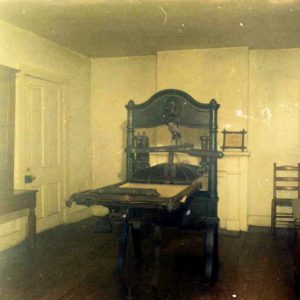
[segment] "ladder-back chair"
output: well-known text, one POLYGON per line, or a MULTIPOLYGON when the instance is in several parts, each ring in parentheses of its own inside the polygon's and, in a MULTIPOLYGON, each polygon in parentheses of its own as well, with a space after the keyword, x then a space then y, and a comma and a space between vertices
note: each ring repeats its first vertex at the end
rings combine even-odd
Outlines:
POLYGON ((287 165, 283 165, 279 166, 274 162, 273 175, 273 195, 271 213, 271 231, 274 235, 276 232, 277 225, 287 225, 294 222, 294 220, 292 211, 278 210, 278 207, 292 207, 292 200, 300 200, 300 162, 297 166, 287 165))

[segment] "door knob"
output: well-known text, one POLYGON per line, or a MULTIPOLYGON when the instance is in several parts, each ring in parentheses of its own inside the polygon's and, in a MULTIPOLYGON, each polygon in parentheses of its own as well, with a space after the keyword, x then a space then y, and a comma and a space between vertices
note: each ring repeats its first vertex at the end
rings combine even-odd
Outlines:
POLYGON ((33 182, 36 178, 35 176, 31 175, 25 175, 24 178, 24 182, 25 184, 33 182))

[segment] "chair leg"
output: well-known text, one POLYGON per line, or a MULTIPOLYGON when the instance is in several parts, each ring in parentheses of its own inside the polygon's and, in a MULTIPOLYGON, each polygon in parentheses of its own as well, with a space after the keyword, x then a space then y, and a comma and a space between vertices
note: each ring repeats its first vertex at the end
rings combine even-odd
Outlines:
POLYGON ((274 199, 272 199, 271 217, 271 232, 273 236, 276 232, 275 233, 276 229, 276 205, 274 199))

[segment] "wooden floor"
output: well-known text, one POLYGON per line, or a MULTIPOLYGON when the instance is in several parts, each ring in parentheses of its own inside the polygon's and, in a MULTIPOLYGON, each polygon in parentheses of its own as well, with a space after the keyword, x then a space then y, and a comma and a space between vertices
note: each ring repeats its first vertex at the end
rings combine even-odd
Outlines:
MULTIPOLYGON (((172 230, 166 230, 164 234, 164 242, 161 255, 161 270, 159 280, 157 299, 181 299, 202 300, 223 299, 267 300, 291 300, 298 299, 294 296, 292 265, 292 233, 286 231, 279 234, 278 239, 273 239, 269 233, 256 232, 244 233, 238 236, 232 236, 225 234, 220 234, 220 256, 221 264, 218 282, 210 288, 202 284, 203 280, 201 273, 203 261, 201 254, 203 248, 201 236, 181 234, 172 230)), ((118 242, 117 237, 111 234, 98 234, 94 233, 96 218, 91 218, 82 222, 57 228, 38 235, 35 261, 30 261, 24 244, 4 252, 0 254, 0 300, 23 299, 106 299, 111 300, 126 299, 126 295, 119 280, 113 278, 112 273, 114 268, 118 242)), ((152 244, 149 240, 144 242, 146 261, 146 268, 136 273, 135 280, 134 299, 150 300, 155 298, 149 283, 151 279, 152 259, 151 254, 152 244)))

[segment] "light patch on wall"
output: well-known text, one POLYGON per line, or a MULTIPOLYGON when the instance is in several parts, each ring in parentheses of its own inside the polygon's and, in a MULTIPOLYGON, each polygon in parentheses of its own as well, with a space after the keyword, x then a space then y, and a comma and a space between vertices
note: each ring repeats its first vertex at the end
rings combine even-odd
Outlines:
POLYGON ((167 22, 167 18, 168 18, 166 10, 161 6, 160 5, 158 6, 161 11, 162 11, 164 18, 163 24, 164 26, 167 22))
POLYGON ((260 110, 261 116, 262 114, 262 119, 263 123, 267 124, 268 127, 271 127, 271 123, 272 115, 271 109, 268 107, 264 107, 264 108, 260 110))
POLYGON ((228 123, 227 122, 224 126, 225 129, 230 129, 232 126, 232 124, 228 123))
POLYGON ((242 118, 248 118, 248 116, 241 110, 236 110, 236 116, 242 118))

